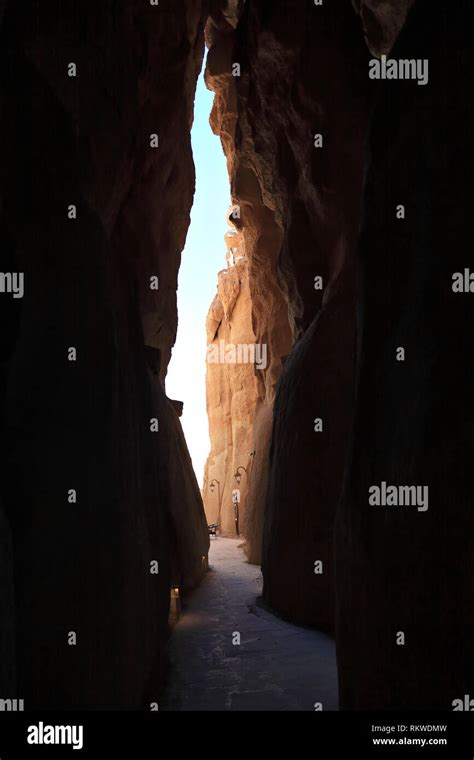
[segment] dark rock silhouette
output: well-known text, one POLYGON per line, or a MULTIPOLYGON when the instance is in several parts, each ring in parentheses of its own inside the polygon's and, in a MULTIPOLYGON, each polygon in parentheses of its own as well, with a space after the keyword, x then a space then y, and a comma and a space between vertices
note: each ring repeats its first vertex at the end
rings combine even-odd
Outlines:
POLYGON ((8 324, 9 342, 2 354, 2 461, 1 502, 12 537, 2 531, 1 599, 1 697, 24 697, 25 707, 138 708, 157 700, 167 624, 171 580, 192 586, 200 576, 209 541, 202 504, 175 411, 166 401, 158 377, 147 369, 145 344, 160 350, 163 381, 176 329, 176 278, 193 196, 194 174, 189 135, 195 85, 203 54, 203 3, 173 0, 173 12, 144 3, 101 3, 91 8, 67 0, 59 2, 7 2, 1 26, 2 170, 1 266, 25 272, 25 298, 20 302, 2 295, 2 346, 8 324), (158 417, 179 476, 163 468, 163 440, 150 430, 150 418, 158 417), (13 592, 16 636, 14 657, 11 632, 13 592), (177 523, 175 498, 186 491, 177 523), (159 134, 160 149, 149 147, 152 133, 159 134), (77 362, 67 361, 70 346, 77 348, 77 362), (150 561, 159 560, 159 574, 150 574, 150 561), (159 276, 159 291, 150 289, 151 276, 159 276), (77 490, 77 503, 68 503, 68 490, 77 490), (68 646, 68 633, 76 632, 77 646, 68 646), (68 218, 68 205, 76 205, 77 219, 68 218), (70 62, 77 65, 77 77, 67 76, 70 62), (15 662, 18 682, 11 683, 15 662))
POLYGON ((471 480, 473 408, 472 302, 469 295, 452 293, 452 274, 473 265, 472 248, 459 237, 471 215, 473 162, 470 144, 473 128, 473 103, 459 83, 468 81, 473 60, 471 3, 441 4, 435 14, 430 2, 417 0, 391 56, 402 59, 429 58, 430 84, 421 87, 412 81, 386 81, 381 84, 371 120, 363 220, 358 259, 360 277, 356 407, 351 461, 337 531, 338 652, 341 704, 345 709, 426 708, 452 709, 452 700, 473 692, 474 557, 471 544, 474 527, 471 480), (368 488, 384 480, 399 485, 429 485, 429 509, 421 513, 413 507, 377 507, 368 505, 368 488), (405 362, 396 361, 396 347, 405 347, 405 362), (405 205, 406 218, 396 219, 396 205, 405 205), (396 632, 405 632, 405 646, 396 646, 396 632))

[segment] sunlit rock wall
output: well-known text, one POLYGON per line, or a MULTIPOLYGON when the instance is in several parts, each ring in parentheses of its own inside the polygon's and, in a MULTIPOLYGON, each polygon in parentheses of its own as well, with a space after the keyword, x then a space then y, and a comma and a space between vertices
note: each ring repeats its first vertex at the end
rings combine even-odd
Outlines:
POLYGON ((249 88, 248 71, 242 59, 234 55, 245 6, 243 2, 223 4, 225 11, 212 13, 206 29, 207 41, 210 47, 206 72, 206 83, 216 94, 210 125, 220 137, 227 160, 233 203, 230 213, 232 222, 241 232, 248 261, 250 299, 249 304, 251 322, 255 343, 266 348, 267 367, 254 373, 252 383, 256 382, 256 400, 250 425, 252 433, 252 445, 244 457, 248 462, 249 477, 244 476, 240 484, 248 491, 242 524, 246 540, 246 550, 250 560, 257 563, 261 562, 262 533, 269 455, 270 420, 272 412, 276 384, 280 375, 283 357, 289 353, 293 340, 288 311, 288 306, 279 272, 278 259, 282 241, 282 224, 269 186, 271 167, 255 143, 253 131, 247 119, 247 103, 241 94, 241 87, 249 88), (240 61, 242 78, 232 76, 232 64, 240 61), (247 456, 250 451, 254 452, 250 461, 247 456))
POLYGON ((207 341, 208 345, 206 387, 209 427, 212 446, 206 465, 203 486, 203 494, 208 523, 219 523, 223 535, 234 535, 241 532, 245 517, 249 475, 252 467, 253 423, 257 398, 256 364, 244 361, 253 357, 255 337, 252 327, 252 317, 248 261, 243 257, 233 265, 221 271, 218 276, 218 291, 209 311, 207 319, 207 341), (232 492, 236 490, 241 493, 237 516, 232 501, 232 492), (234 478, 238 468, 240 478, 234 478))

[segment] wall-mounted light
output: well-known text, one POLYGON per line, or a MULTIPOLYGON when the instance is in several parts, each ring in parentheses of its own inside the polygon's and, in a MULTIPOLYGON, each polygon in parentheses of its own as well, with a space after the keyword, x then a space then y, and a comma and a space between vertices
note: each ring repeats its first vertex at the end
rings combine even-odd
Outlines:
POLYGON ((242 476, 241 472, 239 471, 243 470, 247 475, 247 468, 243 466, 238 466, 234 475, 234 477, 238 485, 239 484, 240 484, 242 476))
POLYGON ((221 507, 222 501, 221 496, 220 481, 215 478, 210 482, 209 487, 212 493, 213 493, 217 484, 218 492, 218 513, 217 526, 220 527, 221 515, 221 507))

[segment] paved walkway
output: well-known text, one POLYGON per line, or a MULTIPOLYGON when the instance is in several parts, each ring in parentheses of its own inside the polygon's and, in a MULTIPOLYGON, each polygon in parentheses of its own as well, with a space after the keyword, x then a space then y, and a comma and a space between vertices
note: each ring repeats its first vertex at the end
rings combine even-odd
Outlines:
POLYGON ((170 662, 168 685, 160 705, 160 710, 277 710, 313 710, 316 702, 322 703, 323 710, 337 710, 337 682, 334 641, 324 634, 287 623, 256 605, 254 600, 261 594, 262 578, 259 567, 247 564, 237 539, 211 538, 210 569, 201 585, 190 597, 180 620, 175 627, 169 644, 170 662), (240 633, 240 645, 232 643, 237 640, 240 633))

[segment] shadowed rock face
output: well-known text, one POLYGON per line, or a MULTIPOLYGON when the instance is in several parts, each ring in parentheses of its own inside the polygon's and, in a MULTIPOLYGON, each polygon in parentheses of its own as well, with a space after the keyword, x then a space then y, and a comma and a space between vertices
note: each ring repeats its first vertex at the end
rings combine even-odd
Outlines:
POLYGON ((337 528, 338 652, 342 708, 451 708, 453 700, 473 693, 474 556, 472 549, 474 514, 472 507, 473 409, 472 294, 453 294, 452 274, 473 266, 472 248, 458 238, 472 212, 473 151, 463 149, 471 143, 473 128, 472 99, 459 84, 468 82, 473 60, 471 3, 442 4, 433 15, 431 2, 417 1, 391 55, 398 58, 429 58, 430 84, 418 87, 416 82, 383 81, 373 113, 368 149, 369 166, 364 203, 364 220, 357 263, 360 270, 358 376, 352 456, 337 528), (368 506, 368 488, 383 481, 399 485, 429 486, 429 508, 368 506), (406 219, 396 220, 396 204, 405 204, 406 219), (405 362, 396 362, 396 347, 405 347, 405 362), (405 646, 396 646, 396 632, 405 632, 405 646))
POLYGON ((389 53, 393 47, 399 34, 405 23, 409 12, 416 0, 352 0, 355 9, 360 14, 367 43, 372 53, 376 56, 389 53))
MULTIPOLYGON (((233 134, 237 150, 228 150, 230 171, 235 197, 244 197, 243 230, 249 217, 254 220, 255 251, 250 279, 257 289, 261 281, 262 257, 270 251, 277 283, 284 292, 293 336, 300 340, 284 367, 275 405, 263 542, 264 597, 273 607, 297 621, 328 627, 333 624, 333 523, 342 477, 349 428, 355 320, 352 263, 361 196, 363 144, 368 106, 367 51, 356 14, 350 5, 318 8, 309 3, 300 7, 284 3, 247 4, 237 27, 228 60, 241 63, 242 76, 234 78, 234 111, 229 105, 225 119, 222 95, 215 106, 225 130, 225 145, 233 134), (273 230, 272 245, 262 246, 263 230, 273 230), (323 417, 324 432, 314 433, 314 418, 323 417), (323 575, 314 575, 314 562, 323 560, 323 575), (315 148, 314 135, 322 134, 324 149, 315 148), (315 276, 323 277, 323 289, 314 289, 315 276), (260 204, 267 216, 254 214, 260 204)), ((267 291, 262 288, 262 308, 254 312, 254 333, 273 335, 272 312, 264 309, 267 291)), ((255 531, 250 553, 258 560, 257 540, 263 524, 258 512, 248 517, 248 529, 255 531)), ((276 370, 268 386, 279 379, 282 357, 290 353, 288 343, 270 351, 276 370)), ((269 443, 264 434, 261 442, 256 439, 255 450, 269 443)))
MULTIPOLYGON (((353 269, 362 193, 362 166, 368 114, 367 51, 363 51, 361 30, 349 7, 329 8, 314 21, 308 7, 291 13, 285 3, 247 4, 233 30, 213 28, 208 76, 217 92, 214 118, 226 148, 234 197, 243 199, 244 221, 255 218, 254 230, 273 229, 277 280, 287 297, 290 322, 299 340, 284 365, 274 406, 270 466, 260 469, 254 510, 250 496, 246 530, 249 556, 258 562, 260 537, 263 529, 264 598, 290 619, 331 627, 334 613, 333 523, 350 443, 350 465, 337 530, 337 629, 342 707, 350 708, 451 707, 452 700, 472 691, 472 565, 469 466, 471 429, 469 295, 452 295, 451 276, 472 263, 462 247, 452 245, 472 206, 471 164, 459 146, 469 145, 473 109, 455 85, 466 80, 472 52, 467 35, 472 25, 467 2, 434 15, 428 2, 378 3, 356 3, 371 54, 430 59, 430 85, 391 81, 382 84, 375 105, 366 160, 367 182, 355 289, 353 269), (426 514, 405 507, 390 515, 368 504, 368 488, 384 480, 401 485, 429 485, 430 506, 426 514), (360 312, 355 421, 351 436, 355 307, 360 312), (310 151, 306 134, 320 131, 326 138, 324 152, 310 151), (225 78, 232 62, 241 62, 241 78, 225 78), (314 275, 322 274, 325 285, 320 293, 311 290, 314 275), (269 212, 264 224, 253 215, 261 203, 269 212), (396 220, 396 205, 406 204, 406 220, 396 220), (396 347, 406 346, 406 362, 396 362, 396 347), (324 433, 313 433, 314 418, 322 417, 324 433), (323 577, 312 573, 315 560, 323 561, 323 577), (405 632, 406 646, 396 646, 397 632, 405 632), (266 493, 265 520, 261 511, 262 493, 266 493)), ((258 425, 259 405, 253 423, 256 451, 269 445, 269 425, 258 425)), ((251 284, 259 281, 257 245, 251 284)), ((255 334, 263 323, 254 309, 255 334)))
POLYGON ((179 0, 153 7, 146 3, 104 2, 91 9, 67 2, 6 2, 1 31, 1 270, 25 272, 25 297, 21 302, 2 295, 2 350, 2 464, 1 497, 2 552, 0 588, 3 593, 1 643, 2 697, 24 697, 26 706, 135 708, 158 699, 160 667, 168 613, 170 580, 192 586, 200 577, 208 540, 202 504, 176 414, 166 401, 159 377, 146 367, 145 343, 160 350, 163 379, 176 330, 176 278, 193 196, 194 174, 189 137, 195 84, 203 53, 203 2, 179 0), (156 416, 166 436, 166 447, 149 425, 156 416), (13 582, 16 643, 11 639, 13 582), (150 276, 159 275, 159 292, 150 289, 150 276), (159 575, 150 575, 150 561, 159 560, 159 575), (77 348, 77 362, 66 360, 70 346, 77 348), (150 148, 151 133, 159 134, 159 149, 150 148), (67 646, 70 631, 76 632, 78 646, 67 646), (77 503, 68 503, 68 489, 77 490, 77 503), (67 76, 70 62, 77 64, 77 77, 67 76), (68 205, 77 207, 77 219, 68 219, 68 205), (16 690, 12 679, 14 662, 18 673, 16 690), (169 456, 175 469, 163 466, 169 456))

